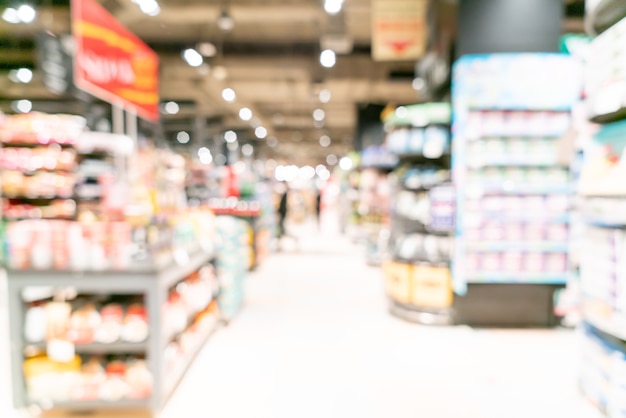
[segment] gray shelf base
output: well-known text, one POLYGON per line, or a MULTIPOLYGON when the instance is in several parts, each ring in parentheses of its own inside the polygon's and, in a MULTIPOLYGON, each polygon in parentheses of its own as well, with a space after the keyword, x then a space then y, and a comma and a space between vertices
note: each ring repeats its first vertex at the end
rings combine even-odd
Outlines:
POLYGON ((422 308, 415 306, 400 303, 390 299, 389 306, 389 312, 393 315, 404 320, 425 325, 443 326, 448 325, 452 325, 454 322, 454 317, 452 309, 436 309, 422 308))

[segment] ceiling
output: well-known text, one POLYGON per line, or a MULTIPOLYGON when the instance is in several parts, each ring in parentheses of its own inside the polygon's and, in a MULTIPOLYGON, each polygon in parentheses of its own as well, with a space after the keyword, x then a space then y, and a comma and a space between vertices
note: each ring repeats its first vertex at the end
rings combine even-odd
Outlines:
MULTIPOLYGON (((156 17, 147 16, 130 0, 99 0, 114 16, 156 50, 161 58, 161 97, 163 102, 176 101, 181 105, 177 115, 164 115, 158 131, 174 146, 177 131, 184 130, 192 133, 191 147, 198 147, 220 138, 225 130, 235 130, 241 139, 256 142, 260 154, 296 164, 315 164, 324 162, 329 153, 344 154, 353 147, 358 107, 371 103, 414 103, 420 98, 412 86, 415 62, 374 62, 371 58, 371 0, 345 0, 343 10, 338 16, 330 16, 324 11, 322 0, 159 0, 161 11, 156 17), (337 64, 329 69, 320 66, 321 39, 336 32, 352 43, 349 53, 337 56, 337 64), (181 57, 181 51, 208 40, 217 47, 218 55, 205 59, 205 64, 199 68, 190 67, 181 57), (234 29, 224 32, 216 25, 222 10, 227 10, 234 20, 234 29), (278 146, 269 148, 267 139, 255 139, 253 127, 260 124, 268 129, 268 138, 276 137, 278 146), (256 117, 250 122, 244 122, 238 117, 239 108, 249 107, 256 117), (317 107, 323 109, 326 115, 323 126, 315 126, 312 114, 317 107), (226 86, 236 91, 236 102, 228 103, 220 96, 226 86), (326 103, 320 103, 319 93, 323 88, 331 92, 331 99, 326 103), (319 145, 321 135, 328 135, 333 142, 326 148, 319 145)), ((34 35, 43 30, 58 34, 70 33, 69 0, 36 0, 38 19, 30 25, 15 25, 0 21, 0 108, 7 111, 13 99, 32 98, 34 110, 80 112, 82 108, 70 97, 58 97, 47 91, 37 71, 31 84, 14 84, 7 78, 10 68, 35 67, 34 35)), ((432 0, 438 9, 437 31, 447 30, 453 37, 455 0, 432 0)), ((576 12, 564 22, 564 31, 582 31, 582 20, 576 12)))

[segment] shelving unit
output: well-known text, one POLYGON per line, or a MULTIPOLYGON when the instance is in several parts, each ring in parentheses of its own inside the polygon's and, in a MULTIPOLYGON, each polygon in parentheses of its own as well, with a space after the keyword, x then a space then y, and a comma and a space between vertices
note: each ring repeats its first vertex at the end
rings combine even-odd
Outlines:
POLYGON ((198 338, 194 348, 184 361, 184 366, 171 375, 166 374, 163 360, 166 347, 173 336, 165 333, 162 327, 164 320, 164 308, 170 289, 178 283, 214 259, 214 254, 199 252, 190 257, 188 262, 181 265, 174 265, 162 270, 139 268, 126 271, 57 271, 9 270, 7 274, 8 285, 11 345, 11 357, 15 407, 25 407, 32 403, 40 403, 54 408, 78 410, 136 408, 147 409, 156 415, 169 397, 193 360, 196 354, 218 325, 217 316, 212 325, 198 338), (111 402, 99 400, 76 401, 47 399, 30 399, 28 393, 22 365, 25 359, 24 353, 26 349, 45 349, 45 344, 30 344, 24 339, 25 307, 23 300, 23 289, 39 287, 58 289, 72 288, 79 294, 114 294, 143 295, 148 315, 149 337, 143 343, 79 344, 74 347, 77 354, 143 354, 153 377, 153 386, 151 398, 146 399, 125 399, 111 402))
POLYGON ((389 132, 384 143, 388 150, 397 157, 398 163, 390 175, 392 185, 391 226, 388 255, 383 266, 386 291, 390 301, 390 313, 409 321, 427 324, 449 324, 454 322, 451 285, 450 266, 453 243, 454 211, 454 190, 450 183, 450 137, 449 128, 451 116, 450 104, 445 103, 429 103, 398 108, 384 119, 389 132))
POLYGON ((622 2, 603 0, 587 18, 589 28, 600 35, 592 41, 588 63, 585 89, 589 101, 588 114, 591 121, 602 124, 591 144, 584 149, 578 188, 578 216, 584 225, 581 231, 579 265, 580 274, 582 330, 582 365, 580 375, 580 387, 585 396, 610 418, 626 417, 626 221, 623 210, 626 204, 626 189, 623 167, 626 150, 626 71, 620 55, 625 41, 624 32, 626 28, 626 5, 622 2))
POLYGON ((571 107, 576 103, 581 92, 582 75, 577 62, 569 56, 558 54, 494 54, 467 56, 457 61, 453 71, 453 103, 455 115, 452 164, 454 183, 457 189, 456 242, 453 269, 456 314, 459 322, 476 325, 525 326, 549 326, 554 324, 553 292, 565 285, 567 278, 568 230, 569 218, 566 214, 571 204, 572 189, 568 166, 559 155, 559 141, 569 128, 571 107))

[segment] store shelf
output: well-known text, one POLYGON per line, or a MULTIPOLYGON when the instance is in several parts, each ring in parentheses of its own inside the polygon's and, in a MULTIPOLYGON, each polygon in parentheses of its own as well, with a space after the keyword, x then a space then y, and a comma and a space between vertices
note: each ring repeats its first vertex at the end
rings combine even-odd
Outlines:
MULTIPOLYGON (((123 354, 146 353, 148 349, 148 342, 146 341, 140 343, 118 342, 107 344, 101 343, 79 344, 75 344, 75 351, 80 354, 123 354)), ((36 344, 25 343, 26 349, 33 348, 40 351, 46 350, 46 345, 38 343, 36 344)))
POLYGON ((507 156, 488 156, 479 162, 475 161, 468 165, 469 168, 496 167, 566 167, 567 165, 556 161, 556 159, 552 161, 539 159, 529 160, 507 160, 507 156))
POLYGON ((481 220, 498 223, 511 223, 515 222, 524 223, 536 223, 541 224, 545 223, 554 224, 570 224, 569 214, 552 215, 543 213, 538 214, 536 213, 530 212, 515 214, 511 214, 501 211, 486 211, 488 210, 478 213, 468 212, 464 214, 465 220, 471 219, 476 220, 481 220))
POLYGON ((532 186, 516 184, 511 184, 509 185, 497 187, 498 186, 481 185, 475 186, 471 185, 466 187, 465 192, 466 196, 499 195, 556 195, 569 194, 573 192, 572 186, 544 187, 546 186, 532 186))
POLYGON ((560 285, 565 284, 567 280, 566 273, 557 273, 553 274, 549 273, 521 273, 499 272, 477 272, 467 274, 466 276, 468 283, 483 284, 539 284, 560 285))
POLYGON ((448 308, 435 309, 433 308, 425 308, 403 303, 390 299, 389 306, 389 310, 391 314, 404 320, 425 325, 452 325, 454 322, 454 317, 452 309, 448 308))
POLYGON ((626 341, 626 322, 623 321, 620 323, 616 321, 615 322, 609 321, 590 314, 587 312, 583 311, 584 321, 593 327, 604 333, 615 337, 621 340, 626 341))
POLYGON ((203 335, 198 344, 193 350, 190 350, 192 354, 183 362, 183 365, 170 376, 166 376, 164 381, 165 395, 164 397, 166 401, 172 394, 186 373, 197 356, 211 336, 218 330, 220 324, 216 321, 213 327, 204 335, 203 335))
POLYGON ((569 244, 566 242, 557 242, 535 241, 531 242, 515 241, 483 241, 474 243, 470 242, 466 243, 466 250, 471 251, 499 252, 512 251, 533 251, 547 253, 567 253, 569 249, 569 244))
POLYGON ((33 400, 35 399, 29 401, 32 404, 50 406, 56 409, 64 409, 82 411, 108 410, 139 409, 145 409, 149 407, 150 403, 150 399, 125 399, 112 401, 100 400, 88 400, 82 401, 78 400, 72 401, 53 401, 33 400))
POLYGON ((413 257, 409 258, 397 256, 393 256, 392 260, 399 263, 414 264, 426 264, 437 267, 448 266, 451 260, 451 257, 434 260, 425 256, 419 257, 413 257))

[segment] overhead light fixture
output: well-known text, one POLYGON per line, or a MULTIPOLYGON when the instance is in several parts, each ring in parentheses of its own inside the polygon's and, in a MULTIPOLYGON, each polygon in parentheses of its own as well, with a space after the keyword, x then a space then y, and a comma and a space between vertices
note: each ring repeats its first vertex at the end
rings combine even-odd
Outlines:
POLYGON ((246 121, 250 121, 251 120, 253 115, 251 110, 249 108, 245 107, 243 108, 241 108, 239 112, 239 116, 242 120, 246 121))
POLYGON ((336 63, 336 56, 335 52, 329 49, 328 49, 321 51, 320 57, 320 61, 321 65, 327 68, 332 68, 336 63))
POLYGON ((178 142, 182 144, 185 144, 189 143, 190 139, 190 137, 189 133, 184 131, 179 131, 176 137, 176 138, 178 142))
POLYGON ((199 53, 205 57, 213 57, 217 55, 217 49, 215 45, 213 43, 209 42, 200 42, 196 47, 199 53))
POLYGON ((325 118, 325 113, 323 109, 319 109, 319 108, 314 110, 313 115, 314 120, 319 122, 324 120, 325 118))
POLYGON ((266 138, 267 134, 267 129, 261 126, 260 126, 255 129, 255 134, 257 138, 262 139, 266 138))
POLYGON ((326 166, 322 164, 320 164, 316 166, 315 170, 318 175, 323 172, 328 170, 327 169, 326 166))
POLYGON ((319 142, 322 147, 326 147, 330 146, 331 142, 331 138, 327 135, 322 135, 319 140, 319 142))
POLYGON ((345 171, 348 171, 352 169, 353 165, 353 164, 352 160, 348 157, 343 157, 339 162, 340 168, 345 171))
POLYGON ((133 0, 134 3, 138 4, 141 11, 145 14, 149 16, 156 16, 161 12, 160 7, 156 0, 133 0))
POLYGON ((329 154, 326 159, 327 164, 331 166, 333 166, 337 164, 338 163, 338 159, 336 155, 332 154, 329 154))
POLYGON ((244 144, 242 147, 241 151, 243 156, 249 157, 253 155, 254 151, 254 147, 250 144, 244 144))
POLYGON ((330 90, 326 89, 324 89, 320 91, 319 95, 319 99, 321 103, 327 103, 329 102, 331 98, 331 94, 330 90))
POLYGON ((238 136, 237 135, 235 131, 229 130, 224 133, 224 138, 226 142, 231 143, 237 141, 238 136))
POLYGON ((217 24, 219 28, 223 31, 231 31, 234 27, 235 22, 228 12, 225 10, 223 10, 220 15, 217 21, 217 24))
POLYGON ((180 106, 177 103, 173 101, 168 101, 164 106, 165 113, 172 115, 178 114, 180 110, 180 106))
POLYGON ((279 142, 277 138, 273 136, 270 136, 267 140, 266 142, 269 147, 274 148, 278 146, 279 142))
POLYGON ((31 23, 35 20, 36 16, 36 10, 31 6, 26 4, 22 4, 17 10, 17 15, 21 23, 31 23))
POLYGON ((236 99, 236 95, 235 91, 231 88, 224 88, 222 92, 222 98, 227 102, 231 103, 235 101, 236 99))
POLYGON ((2 14, 2 19, 8 23, 15 24, 17 24, 21 22, 17 9, 10 7, 4 10, 2 14))
POLYGON ((27 84, 31 82, 33 78, 33 73, 31 69, 25 68, 21 68, 16 70, 11 70, 9 73, 9 79, 16 83, 20 83, 27 84))
POLYGON ((187 48, 183 53, 183 57, 184 59, 188 64, 189 65, 193 67, 200 67, 203 63, 203 57, 196 50, 192 48, 187 48))
POLYGON ((32 103, 30 100, 22 99, 23 100, 19 100, 12 103, 12 109, 17 112, 22 113, 29 113, 32 109, 32 103))
POLYGON ((417 77, 413 80, 412 85, 413 89, 417 91, 420 91, 425 88, 425 84, 426 86, 424 79, 420 78, 421 77, 417 77))
POLYGON ((229 74, 224 66, 219 66, 219 65, 214 67, 212 73, 214 78, 218 80, 225 80, 229 74))
POLYGON ((325 0, 324 4, 324 8, 327 13, 331 15, 335 15, 339 13, 341 11, 343 4, 343 0, 325 0))
POLYGON ((210 164, 213 160, 213 158, 210 150, 206 147, 201 147, 198 151, 198 156, 200 160, 200 162, 206 165, 210 164))

